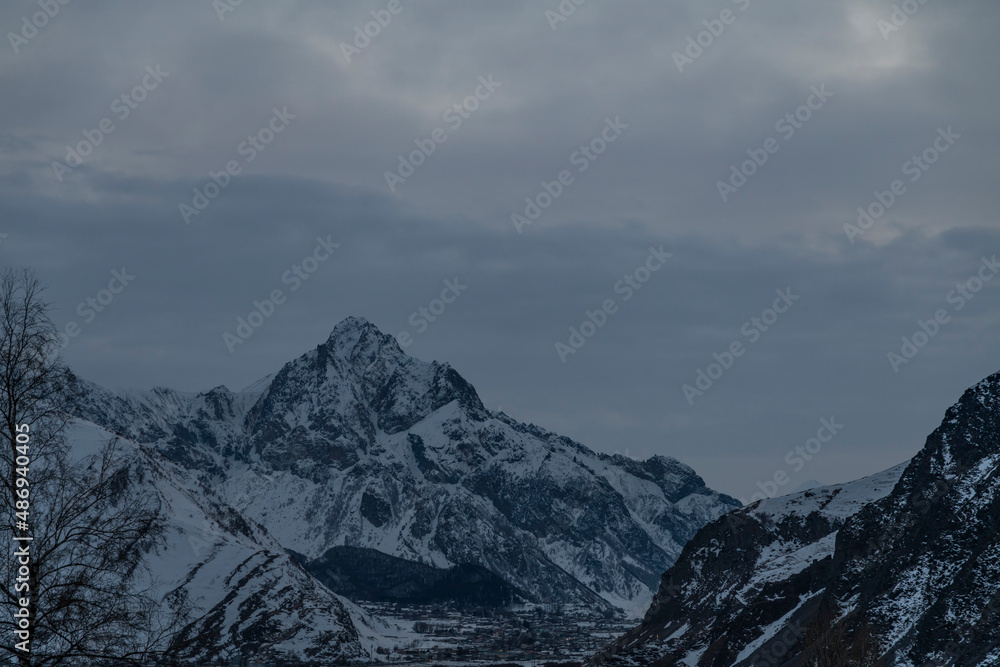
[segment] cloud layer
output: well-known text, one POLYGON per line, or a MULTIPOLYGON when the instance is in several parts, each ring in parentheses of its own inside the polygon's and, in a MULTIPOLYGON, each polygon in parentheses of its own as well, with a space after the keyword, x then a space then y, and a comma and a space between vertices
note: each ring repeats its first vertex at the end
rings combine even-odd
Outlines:
POLYGON ((742 0, 705 3, 409 2, 218 2, 66 4, 43 22, 38 2, 15 2, 0 23, 6 37, 0 57, 0 262, 33 266, 49 285, 59 325, 77 324, 64 356, 83 376, 113 386, 242 387, 320 342, 347 314, 363 315, 391 334, 409 333, 411 355, 448 361, 476 386, 489 406, 573 437, 599 450, 642 456, 665 453, 690 463, 719 490, 748 498, 779 470, 790 473, 784 492, 813 477, 828 484, 875 472, 912 455, 964 388, 997 369, 1000 279, 961 299, 955 295, 1000 248, 997 226, 997 4, 984 1, 955 5, 877 0, 809 5, 742 0), (845 427, 798 471, 785 458, 832 417, 845 427), (942 309, 950 316, 910 360, 894 369, 888 358, 942 309), (223 341, 277 288, 285 297, 243 343, 223 341), (594 333, 563 362, 555 344, 572 345, 572 328, 594 333), (787 288, 800 298, 774 320, 766 311, 787 288), (642 272, 650 247, 672 254, 658 271, 642 272), (873 215, 863 234, 846 234, 860 207, 873 215), (106 290, 115 270, 136 276, 119 294, 106 290), (600 327, 583 324, 611 298, 616 306, 600 327), (434 303, 455 279, 467 286, 452 303, 434 303), (698 371, 719 376, 697 396, 698 371), (723 369, 734 341, 746 350, 723 369))

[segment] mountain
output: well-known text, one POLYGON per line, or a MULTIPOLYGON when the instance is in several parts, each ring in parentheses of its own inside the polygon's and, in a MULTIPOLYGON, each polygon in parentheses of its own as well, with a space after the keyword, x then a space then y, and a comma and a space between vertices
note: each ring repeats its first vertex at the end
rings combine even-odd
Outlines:
MULTIPOLYGON (((372 658, 381 646, 388 650, 399 630, 367 614, 352 603, 332 593, 300 567, 262 527, 248 520, 196 479, 194 475, 149 448, 122 441, 115 466, 126 471, 125 480, 143 497, 154 500, 167 524, 163 543, 147 555, 146 564, 154 579, 143 584, 164 601, 164 609, 186 609, 189 614, 169 655, 198 664, 216 664, 217 660, 239 655, 257 660, 276 659, 330 663, 372 658)), ((116 436, 88 422, 76 420, 66 435, 75 457, 84 460, 116 436)))
POLYGON ((405 355, 394 339, 361 318, 348 318, 335 327, 329 339, 241 393, 220 386, 205 393, 185 393, 159 388, 146 392, 112 392, 81 380, 77 382, 79 416, 151 447, 216 493, 245 516, 263 526, 284 548, 315 560, 337 546, 363 547, 439 568, 471 563, 487 569, 534 601, 572 602, 641 612, 652 597, 661 572, 674 562, 684 544, 701 526, 740 504, 733 499, 710 490, 692 469, 671 458, 657 456, 643 461, 597 453, 574 441, 485 408, 473 387, 447 364, 423 362, 405 355))
MULTIPOLYGON (((771 656, 770 646, 763 645, 785 628, 779 622, 813 596, 830 566, 837 534, 847 520, 868 504, 889 493, 902 474, 903 464, 878 474, 848 484, 828 486, 776 498, 762 500, 735 511, 703 528, 690 542, 675 565, 665 573, 658 592, 641 625, 617 641, 613 648, 620 652, 608 663, 646 665, 668 656, 679 659, 678 664, 734 665, 751 658, 750 664, 759 665, 761 658, 771 656)), ((801 625, 792 624, 795 638, 803 634, 801 625)))
POLYGON ((591 659, 591 665, 696 665, 703 667, 770 665, 791 667, 815 652, 838 655, 845 665, 848 647, 892 667, 952 665, 984 667, 1000 664, 1000 419, 1000 374, 994 374, 965 392, 912 460, 895 468, 849 484, 820 488, 751 504, 703 527, 686 547, 677 562, 663 576, 658 591, 641 624, 591 659))
POLYGON ((462 564, 447 568, 438 568, 388 555, 373 549, 344 546, 330 548, 321 558, 309 560, 293 553, 308 572, 333 591, 350 599, 418 605, 450 603, 460 607, 504 607, 523 600, 523 595, 489 570, 474 564, 462 564))

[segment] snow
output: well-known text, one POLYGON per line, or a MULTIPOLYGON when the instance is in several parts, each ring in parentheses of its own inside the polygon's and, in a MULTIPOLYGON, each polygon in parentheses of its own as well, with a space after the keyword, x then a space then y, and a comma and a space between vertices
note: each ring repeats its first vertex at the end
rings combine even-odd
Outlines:
POLYGON ((790 618, 796 612, 810 599, 823 591, 819 591, 810 595, 800 597, 798 603, 795 607, 780 618, 761 629, 760 633, 757 638, 745 646, 743 650, 737 655, 736 662, 738 663, 749 658, 770 639, 783 629, 790 618))
MULTIPOLYGON (((364 547, 443 568, 468 560, 481 563, 534 597, 600 606, 602 600, 638 618, 652 600, 656 580, 698 528, 732 508, 730 501, 703 486, 691 468, 665 456, 642 462, 598 454, 577 443, 480 407, 474 391, 447 365, 408 358, 393 340, 359 317, 341 322, 326 342, 236 393, 221 387, 199 394, 162 389, 112 392, 88 384, 87 416, 144 444, 163 478, 157 485, 174 518, 168 555, 158 565, 173 582, 195 573, 187 587, 204 612, 222 601, 203 591, 227 586, 237 568, 254 575, 232 604, 246 603, 251 590, 277 591, 276 585, 302 589, 283 555, 286 547, 313 559, 339 544, 364 547), (362 499, 382 501, 377 520, 361 516, 362 499), (254 526, 246 536, 226 527, 234 515, 254 526), (696 489, 674 503, 679 488, 696 489), (257 552, 277 555, 269 565, 257 552)), ((219 621, 228 630, 254 621, 232 608, 219 621)), ((364 624, 342 599, 336 606, 349 610, 355 625, 364 624)))
POLYGON ((833 554, 837 532, 836 530, 817 541, 803 545, 793 542, 785 542, 777 541, 762 550, 755 567, 754 587, 766 583, 786 580, 805 569, 813 563, 833 554))
MULTIPOLYGON (((398 629, 376 618, 326 589, 292 562, 280 544, 260 528, 251 527, 249 533, 232 531, 224 526, 237 514, 187 471, 129 440, 120 439, 119 461, 143 468, 142 482, 137 477, 132 483, 143 485, 142 494, 157 497, 168 522, 164 545, 149 556, 146 563, 154 579, 139 585, 153 584, 159 595, 182 590, 199 624, 209 622, 209 612, 220 606, 224 612, 210 629, 223 639, 258 622, 277 622, 289 630, 279 649, 303 657, 320 645, 329 655, 370 656, 375 648, 393 646, 398 629), (341 609, 354 624, 349 628, 337 614, 341 609), (330 644, 330 637, 339 637, 341 641, 330 644)), ((66 434, 74 455, 81 458, 95 454, 114 436, 92 423, 76 420, 66 434)))
POLYGON ((761 500, 755 505, 747 506, 755 515, 777 517, 800 516, 804 517, 815 511, 820 511, 829 518, 842 521, 857 513, 867 504, 888 495, 898 481, 909 462, 907 461, 881 472, 847 483, 826 486, 784 496, 761 500))
POLYGON ((670 636, 666 637, 664 641, 668 641, 682 637, 686 633, 690 627, 689 623, 685 623, 673 632, 670 636))
POLYGON ((687 653, 684 657, 680 659, 678 664, 683 665, 686 667, 697 667, 697 666, 702 655, 704 654, 708 647, 701 647, 687 653))

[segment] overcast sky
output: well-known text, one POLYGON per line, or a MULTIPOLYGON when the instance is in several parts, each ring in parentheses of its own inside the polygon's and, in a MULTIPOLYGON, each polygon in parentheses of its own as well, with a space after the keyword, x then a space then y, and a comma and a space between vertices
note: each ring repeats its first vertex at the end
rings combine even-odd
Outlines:
POLYGON ((487 406, 564 434, 600 451, 675 457, 693 466, 715 488, 746 499, 777 472, 786 492, 811 479, 834 484, 878 471, 911 457, 965 388, 998 369, 1000 281, 982 260, 1000 252, 997 124, 1000 5, 993 0, 952 3, 883 0, 789 1, 562 2, 350 2, 78 2, 45 13, 37 2, 7 1, 0 22, 0 264, 33 266, 50 288, 57 324, 73 331, 64 358, 82 376, 112 387, 241 388, 320 343, 345 316, 362 315, 390 334, 409 333, 408 354, 449 362, 477 388, 487 406), (284 297, 248 338, 223 340, 275 289, 284 297), (843 427, 807 461, 786 457, 831 419, 843 427), (905 364, 889 360, 920 327, 934 332, 905 364), (570 335, 610 298, 610 314, 583 339, 570 335), (740 355, 725 369, 710 365, 735 343, 740 355), (702 370, 717 377, 700 395, 690 391, 702 370), (859 206, 876 213, 888 209, 854 232, 859 206), (459 296, 434 303, 457 278, 459 296), (441 313, 423 327, 420 307, 441 313))

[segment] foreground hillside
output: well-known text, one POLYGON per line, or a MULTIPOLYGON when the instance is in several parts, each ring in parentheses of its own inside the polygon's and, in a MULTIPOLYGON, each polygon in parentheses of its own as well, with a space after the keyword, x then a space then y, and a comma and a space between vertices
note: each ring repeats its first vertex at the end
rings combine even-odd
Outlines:
MULTIPOLYGON (((226 656, 247 656, 255 659, 316 660, 327 664, 347 660, 368 660, 395 646, 400 630, 371 616, 347 600, 337 596, 302 569, 262 527, 249 520, 186 471, 151 449, 129 442, 121 442, 117 465, 127 472, 125 480, 143 497, 154 501, 167 524, 163 542, 150 552, 145 562, 153 578, 137 584, 150 587, 163 602, 163 612, 182 609, 187 615, 167 655, 209 665, 226 656)), ((77 421, 68 431, 67 439, 77 457, 83 460, 115 436, 89 422, 77 421)))
POLYGON ((718 667, 761 665, 794 665, 814 654, 869 665, 876 657, 893 666, 955 665, 984 667, 1000 664, 1000 382, 1000 374, 992 375, 965 392, 911 462, 850 484, 817 489, 752 504, 706 526, 690 542, 675 565, 666 572, 643 622, 592 659, 591 664, 622 665, 691 665, 718 667))

